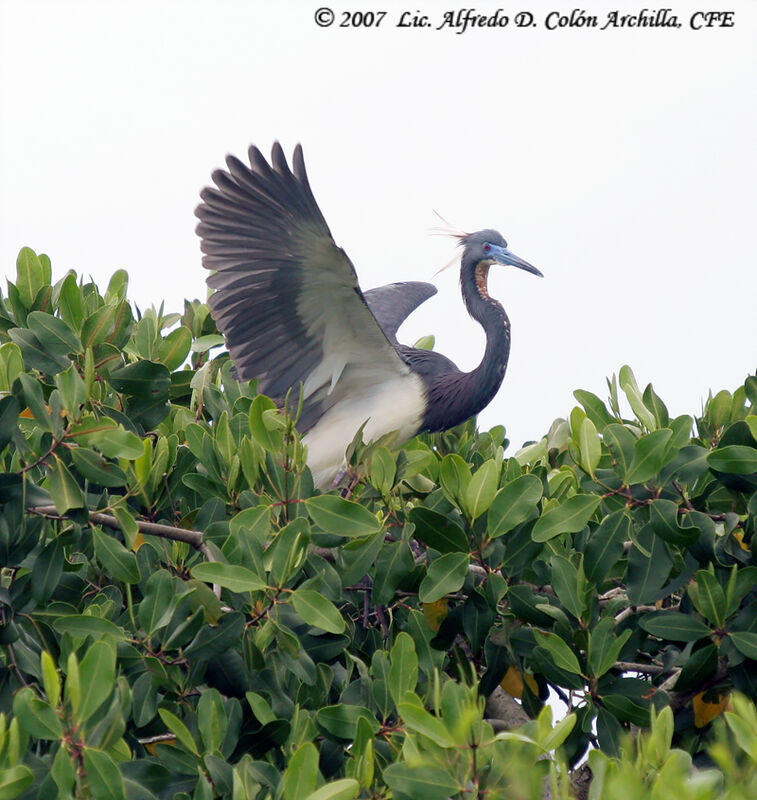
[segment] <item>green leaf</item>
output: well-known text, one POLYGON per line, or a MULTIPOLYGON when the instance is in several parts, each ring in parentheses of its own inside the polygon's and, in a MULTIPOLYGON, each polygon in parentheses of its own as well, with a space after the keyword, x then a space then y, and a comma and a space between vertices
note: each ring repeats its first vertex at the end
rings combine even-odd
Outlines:
POLYGON ((32 311, 27 317, 27 326, 37 338, 43 347, 50 353, 57 355, 77 354, 82 352, 82 345, 79 338, 64 320, 42 311, 32 311))
POLYGON ((16 287, 18 291, 19 298, 27 311, 33 307, 34 300, 38 292, 45 284, 45 272, 42 263, 36 253, 27 246, 20 250, 17 260, 17 270, 16 287))
POLYGON ((72 615, 58 617, 53 624, 53 628, 60 634, 68 633, 72 636, 81 639, 91 636, 95 639, 104 638, 116 644, 121 641, 125 641, 127 637, 124 631, 112 622, 103 618, 86 615, 72 615))
POLYGON ((14 381, 23 373, 24 369, 23 357, 19 346, 13 342, 6 342, 0 346, 0 391, 5 392, 10 392, 14 381))
POLYGON ((168 729, 175 735, 177 740, 188 750, 195 755, 199 756, 199 751, 193 737, 184 722, 166 709, 159 708, 158 713, 161 719, 168 729))
POLYGON ((186 326, 181 326, 170 333, 161 341, 159 349, 159 360, 171 371, 178 369, 184 362, 189 354, 192 338, 191 331, 186 326))
POLYGON ((325 707, 316 712, 315 719, 319 726, 332 735, 342 739, 351 740, 355 738, 358 720, 365 719, 371 727, 374 734, 380 729, 380 725, 371 711, 365 707, 345 704, 339 704, 325 707))
POLYGON ((757 633, 742 631, 732 631, 729 635, 736 649, 744 655, 753 660, 757 660, 757 633))
POLYGON ((39 554, 33 564, 31 573, 32 577, 31 589, 33 597, 40 603, 47 601, 54 593, 60 581, 64 565, 64 555, 62 543, 60 538, 56 538, 48 542, 39 554))
POLYGON ((221 749, 227 732, 228 718, 221 695, 216 689, 212 688, 203 691, 197 705, 197 724, 206 754, 221 755, 221 749))
POLYGON ((634 454, 634 448, 637 440, 631 431, 623 425, 617 423, 613 423, 606 426, 603 432, 603 440, 609 449, 616 467, 617 472, 626 486, 629 482, 627 476, 629 475, 634 454))
POLYGON ((51 656, 47 650, 43 650, 41 654, 41 669, 45 693, 52 707, 57 707, 60 699, 61 691, 60 682, 54 662, 51 656))
POLYGON ((86 386, 84 382, 73 364, 69 368, 55 376, 56 385, 59 391, 64 411, 69 420, 78 420, 81 415, 81 408, 88 400, 86 386))
POLYGON ((724 623, 727 609, 726 596, 716 577, 706 570, 699 570, 696 574, 694 583, 689 585, 688 592, 698 612, 717 627, 721 627, 724 623))
POLYGON ((650 603, 655 601, 671 570, 673 562, 663 539, 655 535, 650 524, 646 525, 637 535, 628 555, 628 565, 626 577, 628 595, 632 604, 637 605, 650 603))
POLYGON ((360 537, 376 533, 382 529, 382 523, 366 508, 353 501, 347 500, 336 495, 321 495, 306 499, 305 505, 312 520, 322 531, 348 537, 360 537))
POLYGON ((5 769, 0 769, 0 800, 12 800, 22 794, 34 781, 34 775, 28 767, 22 765, 18 765, 5 769))
POLYGON ((141 360, 112 371, 108 377, 108 381, 116 391, 143 399, 150 398, 154 399, 163 398, 168 398, 170 386, 170 374, 165 365, 145 360, 141 360))
POLYGON ((402 581, 411 573, 415 566, 413 555, 407 542, 403 540, 384 544, 377 557, 373 571, 374 580, 372 592, 373 601, 380 604, 388 604, 393 600, 395 591, 402 581))
POLYGON ((488 511, 487 524, 488 535, 492 538, 497 538, 507 533, 532 516, 543 493, 543 485, 539 478, 531 474, 526 474, 518 477, 508 483, 496 494, 488 511))
POLYGON ((552 568, 552 586, 559 600, 574 617, 581 619, 585 610, 585 605, 583 597, 585 586, 585 578, 583 570, 579 571, 569 559, 559 554, 551 557, 550 563, 552 568))
POLYGON ((272 400, 263 395, 259 395, 254 400, 250 408, 249 417, 249 427, 254 440, 267 451, 273 453, 278 453, 282 446, 283 438, 282 431, 278 426, 272 427, 266 412, 276 413, 276 405, 272 400))
POLYGON ((81 328, 84 317, 84 313, 82 291, 77 282, 77 278, 75 273, 69 272, 64 278, 60 284, 58 300, 58 309, 62 319, 66 322, 71 329, 78 332, 81 328))
POLYGON ((332 634, 341 634, 345 629, 346 625, 342 616, 333 603, 317 591, 299 588, 292 593, 291 602, 295 610, 306 623, 332 634))
POLYGON ((83 447, 77 447, 70 450, 71 459, 76 470, 82 477, 99 486, 110 487, 124 486, 126 482, 126 476, 118 465, 105 459, 93 450, 83 447))
POLYGON ((27 373, 23 373, 18 377, 24 394, 24 398, 29 409, 42 430, 53 433, 54 429, 49 410, 45 402, 40 382, 27 373))
POLYGON ((352 778, 342 778, 327 784, 321 787, 306 797, 305 800, 354 800, 357 796, 360 790, 360 783, 356 780, 352 778))
POLYGON ((532 533, 532 540, 536 542, 544 542, 560 534, 575 533, 582 531, 601 502, 600 496, 579 494, 571 497, 559 505, 553 507, 544 512, 535 524, 532 533))
POLYGON ((436 765, 417 764, 406 761, 392 764, 385 769, 383 775, 386 782, 393 791, 397 800, 445 800, 450 796, 458 794, 462 788, 457 780, 446 770, 440 766, 436 765))
POLYGON ((656 476, 671 456, 667 450, 667 445, 672 435, 672 430, 665 428, 644 435, 634 444, 634 456, 625 482, 630 485, 645 482, 656 476))
POLYGON ((391 492, 395 482, 396 470, 396 462, 389 449, 383 446, 378 446, 373 451, 371 455, 369 473, 369 478, 371 483, 383 497, 387 497, 391 492))
POLYGON ((115 578, 129 584, 134 584, 140 581, 140 573, 137 561, 136 555, 128 550, 113 536, 105 533, 100 528, 93 528, 92 533, 96 556, 105 569, 115 578))
POLYGON ((457 453, 444 455, 439 467, 439 478, 442 489, 449 500, 459 508, 463 507, 464 500, 471 477, 470 467, 457 453))
POLYGON ((295 752, 291 758, 283 777, 283 788, 284 800, 298 800, 312 793, 316 787, 318 776, 318 750, 312 742, 304 742, 295 752))
POLYGON ((585 549, 584 558, 584 567, 587 578, 594 583, 600 583, 623 555, 624 543, 630 538, 631 522, 626 509, 620 509, 605 517, 599 526, 592 534, 585 549))
POLYGON ((641 627, 649 633, 662 639, 673 641, 696 641, 711 634, 712 630, 699 619, 691 615, 673 611, 660 611, 648 614, 642 617, 639 623, 641 627))
POLYGON ((219 562, 208 562, 195 565, 191 571, 192 577, 205 582, 216 584, 233 592, 240 593, 259 591, 266 587, 266 582, 251 570, 241 566, 226 564, 219 562))
POLYGON ((57 740, 63 735, 63 729, 59 717, 49 703, 42 700, 35 696, 34 691, 28 687, 24 687, 17 692, 13 698, 13 714, 18 718, 20 726, 29 735, 37 739, 48 740, 57 740))
POLYGON ((144 452, 143 442, 136 434, 125 430, 112 419, 108 417, 96 418, 86 415, 79 424, 72 427, 67 438, 83 446, 94 446, 105 456, 109 458, 122 458, 128 460, 134 460, 142 456, 144 452))
POLYGON ((469 552, 469 544, 465 533, 459 525, 442 514, 421 506, 410 509, 409 519, 415 526, 414 536, 426 546, 436 549, 441 553, 469 552))
POLYGON ((637 385, 634 374, 629 366, 625 365, 620 369, 619 376, 619 383, 627 398, 633 412, 644 427, 651 431, 656 429, 656 422, 653 414, 646 406, 637 385))
POLYGON ((397 709, 407 728, 429 738, 436 744, 444 748, 451 748, 458 745, 442 720, 429 713, 423 706, 419 698, 415 696, 412 702, 406 701, 397 703, 397 709))
POLYGON ((146 583, 143 598, 139 605, 137 615, 139 623, 148 636, 152 636, 159 630, 168 624, 171 617, 174 594, 173 582, 170 573, 164 569, 160 569, 151 574, 146 583))
POLYGON ((218 334, 208 334, 206 335, 200 336, 192 343, 191 348, 192 352, 203 353, 215 347, 224 345, 225 341, 224 337, 218 334))
POLYGON ((115 682, 116 653, 113 645, 103 641, 96 641, 90 646, 81 662, 79 669, 80 687, 81 694, 78 711, 75 716, 78 723, 83 724, 91 717, 109 696, 113 690, 115 682))
POLYGON ((710 452, 706 458, 708 466, 719 472, 734 474, 751 474, 757 472, 757 449, 749 446, 737 445, 726 445, 710 452))
POLYGON ((58 514, 65 515, 69 510, 82 508, 86 508, 86 500, 79 486, 66 465, 57 455, 53 454, 54 465, 48 474, 46 486, 52 497, 58 514))
POLYGON ((580 675, 581 669, 577 658, 575 654, 568 644, 557 634, 540 630, 535 628, 534 634, 539 644, 547 650, 556 666, 569 672, 580 675))
POLYGON ((687 546, 696 541, 700 535, 700 531, 694 526, 684 528, 678 525, 678 514, 679 508, 676 502, 663 499, 656 499, 649 505, 650 522, 656 535, 673 544, 687 546))
POLYGON ((396 704, 403 700, 407 692, 415 690, 418 678, 418 658, 412 637, 406 632, 402 631, 397 636, 391 650, 391 665, 388 680, 389 693, 396 704))
POLYGON ((482 464, 472 477, 465 490, 464 499, 464 507, 470 520, 475 520, 489 509, 497 491, 500 471, 499 465, 495 461, 490 459, 482 464))
POLYGON ((577 390, 572 393, 575 398, 584 408, 588 417, 594 424, 598 430, 602 430, 608 425, 616 422, 615 418, 609 413, 604 403, 594 393, 584 390, 577 390))
POLYGON ((435 602, 446 595, 457 591, 462 587, 468 572, 469 557, 467 553, 448 553, 435 560, 428 568, 427 573, 421 582, 419 589, 419 598, 421 602, 427 603, 435 602))
POLYGON ((623 646, 633 632, 629 629, 624 630, 621 635, 616 637, 613 632, 614 620, 608 617, 601 620, 590 630, 587 655, 587 668, 590 676, 598 678, 605 674, 615 663, 623 646))
POLYGON ((94 800, 125 800, 125 789, 123 779, 118 767, 109 754, 101 750, 90 747, 84 747, 84 768, 86 772, 88 785, 94 800))
POLYGON ((598 434, 597 429, 592 420, 587 417, 582 420, 578 433, 578 446, 580 457, 580 464, 584 471, 593 477, 595 470, 599 463, 601 456, 601 443, 598 434))

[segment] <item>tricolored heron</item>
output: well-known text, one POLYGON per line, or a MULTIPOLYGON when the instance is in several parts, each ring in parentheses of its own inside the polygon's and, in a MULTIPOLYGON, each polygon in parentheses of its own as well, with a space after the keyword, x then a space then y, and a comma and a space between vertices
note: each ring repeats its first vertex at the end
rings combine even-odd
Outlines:
POLYGON ((292 170, 279 143, 275 143, 270 165, 256 147, 249 148, 249 167, 233 156, 226 158, 227 170, 216 170, 211 177, 218 188, 204 188, 197 212, 205 268, 214 271, 208 278, 212 315, 225 337, 239 380, 257 379, 260 392, 281 399, 290 388, 302 386, 304 402, 298 425, 308 449, 308 460, 316 486, 327 487, 344 461, 345 451, 362 424, 366 442, 396 431, 398 444, 421 432, 441 431, 461 423, 482 410, 496 394, 503 379, 510 350, 510 323, 502 305, 487 293, 488 271, 493 264, 511 265, 540 276, 539 270, 511 252, 501 234, 491 229, 458 236, 462 252, 460 279, 463 299, 469 313, 486 332, 486 350, 479 366, 466 374, 441 353, 400 345, 395 335, 408 314, 437 291, 430 283, 399 282, 362 292, 351 260, 335 243, 310 187, 300 146, 295 147, 292 170))

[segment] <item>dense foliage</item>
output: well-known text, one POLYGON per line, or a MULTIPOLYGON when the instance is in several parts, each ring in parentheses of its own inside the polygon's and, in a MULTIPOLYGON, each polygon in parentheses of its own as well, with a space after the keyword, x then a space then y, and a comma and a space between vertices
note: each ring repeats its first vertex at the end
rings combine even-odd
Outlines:
POLYGON ((472 422, 444 434, 417 438, 396 451, 389 442, 352 445, 344 488, 315 493, 296 426, 297 396, 281 411, 250 384, 237 384, 225 353, 206 304, 186 303, 183 315, 131 309, 125 272, 116 272, 105 293, 71 273, 52 285, 50 260, 24 248, 0 312, 0 798, 310 798, 565 798, 585 793, 589 771, 576 769, 589 749, 592 798, 752 798, 757 796, 757 534, 757 378, 709 398, 700 418, 671 417, 651 385, 641 392, 627 366, 609 382, 609 404, 585 390, 574 393, 579 405, 545 437, 507 458, 504 427, 477 433, 472 422), (564 701, 569 712, 553 725, 549 694, 564 701), (621 395, 632 411, 624 418, 621 395))

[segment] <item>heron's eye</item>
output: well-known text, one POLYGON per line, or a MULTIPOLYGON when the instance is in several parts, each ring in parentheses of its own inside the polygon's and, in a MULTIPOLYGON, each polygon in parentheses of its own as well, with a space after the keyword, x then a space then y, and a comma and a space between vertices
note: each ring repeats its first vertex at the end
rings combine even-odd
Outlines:
POLYGON ((486 242, 483 246, 483 250, 488 253, 491 249, 491 245, 487 243, 486 242))

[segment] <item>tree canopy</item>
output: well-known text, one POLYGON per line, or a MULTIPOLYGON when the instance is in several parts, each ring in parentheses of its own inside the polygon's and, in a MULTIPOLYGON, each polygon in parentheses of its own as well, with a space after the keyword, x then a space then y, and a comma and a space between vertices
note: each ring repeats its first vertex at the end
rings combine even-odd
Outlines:
POLYGON ((346 480, 339 489, 315 492, 297 428, 297 391, 280 404, 237 382, 206 303, 187 301, 182 314, 132 308, 127 298, 127 274, 117 271, 104 292, 71 271, 54 284, 50 260, 24 247, 0 311, 0 798, 206 798, 298 800, 496 798, 752 798, 757 796, 757 377, 709 397, 699 416, 672 417, 650 384, 642 391, 628 366, 608 381, 608 402, 585 390, 574 392, 578 404, 545 435, 510 456, 503 426, 479 432, 472 421, 442 434, 419 436, 398 449, 388 440, 363 444, 358 434, 348 453, 346 480))

